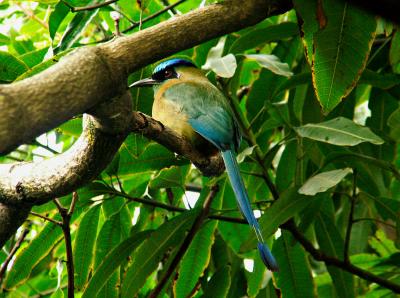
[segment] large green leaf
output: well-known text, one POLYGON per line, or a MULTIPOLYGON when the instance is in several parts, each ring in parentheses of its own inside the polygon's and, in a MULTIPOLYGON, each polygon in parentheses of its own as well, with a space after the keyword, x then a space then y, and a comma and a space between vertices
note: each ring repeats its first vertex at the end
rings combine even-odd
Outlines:
POLYGON ((38 264, 41 260, 47 256, 47 255, 59 241, 62 237, 62 229, 58 226, 53 223, 48 222, 43 229, 29 244, 29 245, 18 253, 12 268, 8 274, 6 279, 4 285, 6 289, 10 289, 22 283, 28 279, 34 266, 38 264))
POLYGON ((87 281, 92 266, 94 246, 97 233, 97 229, 99 220, 100 205, 97 205, 85 213, 79 225, 75 241, 74 250, 75 279, 75 287, 78 289, 82 289, 87 281))
POLYGON ((50 14, 49 21, 49 29, 50 37, 53 41, 55 36, 55 35, 60 25, 70 10, 68 6, 63 2, 65 1, 59 1, 55 7, 53 12, 50 14))
POLYGON ((364 142, 368 142, 377 145, 383 144, 383 140, 372 132, 368 127, 363 127, 344 117, 339 117, 320 123, 311 123, 295 128, 296 131, 300 136, 327 143, 340 146, 354 146, 364 142))
MULTIPOLYGON (((96 244, 94 268, 97 269, 104 259, 108 253, 117 246, 120 241, 121 237, 121 226, 120 213, 116 213, 109 219, 105 221, 100 231, 96 241, 96 244)), ((96 297, 118 297, 119 272, 117 271, 112 273, 112 275, 108 281, 105 284, 100 292, 96 297)))
POLYGON ((231 274, 231 269, 230 265, 225 265, 217 270, 206 285, 203 290, 203 298, 213 297, 214 298, 223 298, 227 297, 231 283, 231 277, 230 272, 231 274))
MULTIPOLYGON (((319 246, 323 252, 330 256, 342 259, 344 254, 344 243, 342 238, 332 218, 321 211, 318 216, 314 225, 317 238, 319 246)), ((353 278, 351 274, 340 269, 334 266, 326 266, 333 281, 338 297, 347 297, 351 298, 355 296, 354 293, 354 287, 353 278)))
MULTIPOLYGON (((218 222, 216 221, 209 221, 204 223, 200 230, 197 233, 181 261, 178 273, 178 278, 174 286, 174 292, 177 297, 186 297, 190 294, 210 262, 211 254, 211 248, 214 242, 215 237, 214 235, 218 222)), ((212 209, 221 209, 224 191, 223 189, 220 189, 212 204, 212 209)), ((226 183, 222 186, 225 187, 226 183)))
POLYGON ((304 184, 299 190, 300 194, 312 196, 318 193, 323 192, 335 186, 343 180, 345 176, 346 176, 353 171, 349 168, 342 169, 338 169, 320 173, 308 179, 304 184))
POLYGON ((69 24, 60 41, 56 48, 53 49, 56 54, 62 51, 64 51, 72 47, 75 42, 80 36, 90 22, 97 13, 98 9, 93 10, 77 12, 74 17, 69 24))
POLYGON ((333 0, 323 0, 318 2, 318 7, 316 13, 319 23, 319 29, 314 35, 314 41, 313 45, 314 51, 312 58, 312 68, 313 82, 317 97, 321 104, 324 111, 327 113, 339 104, 341 100, 349 94, 354 87, 365 67, 373 40, 375 35, 376 23, 375 17, 361 10, 350 5, 346 2, 333 0))
POLYGON ((247 283, 247 293, 250 298, 256 297, 263 286, 265 277, 266 270, 267 270, 265 265, 261 259, 261 258, 256 257, 253 261, 254 261, 253 266, 253 271, 248 273, 246 271, 247 283))
POLYGON ((400 73, 400 29, 398 28, 394 34, 392 39, 391 44, 389 55, 389 60, 392 67, 395 72, 400 73))
POLYGON ((290 233, 286 231, 282 231, 282 235, 275 243, 272 251, 277 260, 280 265, 280 272, 277 276, 277 284, 281 291, 283 297, 298 297, 300 298, 315 297, 314 287, 310 268, 306 258, 305 250, 298 243, 294 244, 290 233))
POLYGON ((198 213, 198 209, 193 209, 173 218, 154 231, 149 238, 145 240, 143 244, 135 254, 133 260, 128 269, 122 285, 121 291, 123 297, 134 297, 143 285, 150 274, 155 270, 167 251, 179 245, 183 239, 186 231, 190 228, 198 213))
POLYGON ((11 82, 15 80, 16 78, 28 70, 28 67, 23 61, 18 58, 7 52, 0 51, 0 82, 11 82))
POLYGON ((149 231, 145 231, 140 233, 126 239, 107 254, 99 266, 96 270, 87 287, 83 293, 82 298, 86 298, 97 297, 99 292, 112 275, 112 274, 129 256, 143 241, 149 235, 149 231))

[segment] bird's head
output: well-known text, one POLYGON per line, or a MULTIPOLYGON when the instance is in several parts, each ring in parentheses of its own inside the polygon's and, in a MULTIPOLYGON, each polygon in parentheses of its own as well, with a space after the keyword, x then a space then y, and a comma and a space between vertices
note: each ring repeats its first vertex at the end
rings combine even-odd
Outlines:
POLYGON ((195 65, 191 61, 184 59, 178 58, 174 58, 162 62, 156 66, 153 72, 151 77, 140 80, 135 82, 129 86, 129 88, 134 87, 155 86, 161 85, 166 82, 170 80, 179 79, 183 79, 191 74, 201 73, 201 70, 197 69, 195 65))

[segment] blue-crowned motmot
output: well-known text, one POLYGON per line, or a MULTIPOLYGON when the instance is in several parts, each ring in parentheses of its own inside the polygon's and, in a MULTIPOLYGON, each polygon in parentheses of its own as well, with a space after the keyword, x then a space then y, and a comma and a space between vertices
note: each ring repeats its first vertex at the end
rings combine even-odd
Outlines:
POLYGON ((230 181, 236 197, 239 208, 249 224, 253 227, 258 240, 258 247, 262 260, 271 271, 278 271, 277 263, 269 249, 264 243, 258 222, 254 215, 249 202, 248 196, 236 159, 236 154, 241 138, 240 132, 233 113, 223 93, 209 81, 202 71, 191 62, 187 60, 175 58, 162 62, 155 68, 151 77, 134 82, 130 87, 153 86, 154 92, 154 102, 152 112, 154 118, 192 142, 196 146, 204 143, 204 139, 211 143, 221 152, 230 181))

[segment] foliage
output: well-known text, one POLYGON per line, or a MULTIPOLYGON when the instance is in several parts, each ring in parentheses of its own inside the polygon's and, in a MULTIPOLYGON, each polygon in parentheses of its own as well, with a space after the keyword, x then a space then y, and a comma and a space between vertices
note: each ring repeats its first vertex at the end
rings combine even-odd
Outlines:
MULTIPOLYGON (((255 250, 255 239, 248 226, 228 221, 240 217, 227 177, 203 179, 199 171, 161 146, 138 135, 129 136, 109 167, 95 181, 78 191, 79 200, 71 220, 72 245, 74 250, 76 293, 88 297, 147 296, 162 278, 178 250, 212 185, 219 184, 219 192, 213 202, 210 217, 205 221, 163 290, 163 297, 243 297, 277 296, 274 288, 279 288, 284 297, 379 297, 392 295, 390 290, 333 265, 315 261, 306 247, 291 232, 278 228, 292 218, 301 235, 326 255, 342 260, 348 256, 351 263, 390 282, 400 284, 399 266, 400 244, 400 162, 398 145, 400 138, 400 30, 392 24, 340 1, 328 0, 296 0, 294 9, 283 15, 269 18, 258 24, 218 39, 214 39, 178 54, 190 57, 198 66, 208 70, 208 77, 229 95, 245 135, 241 148, 241 169, 254 208, 261 211, 260 225, 281 267, 281 271, 272 275, 263 267, 255 250), (272 180, 272 187, 267 185, 268 175, 272 180), (162 203, 163 209, 154 205, 155 201, 162 203), (226 216, 217 221, 216 215, 226 216)), ((54 64, 70 49, 111 40, 116 30, 130 34, 164 21, 177 12, 185 13, 199 6, 201 1, 193 0, 184 1, 169 11, 138 25, 138 21, 152 15, 166 6, 166 0, 133 1, 123 0, 96 9, 71 12, 70 7, 81 7, 98 3, 85 0, 0 1, 0 82, 6 84, 30 76, 54 64)), ((2 282, 4 293, 10 297, 56 297, 66 295, 67 275, 66 266, 56 266, 67 258, 61 228, 32 214, 24 225, 31 230, 2 282)), ((77 117, 4 157, 0 157, 0 162, 33 161, 67 150, 81 132, 81 119, 77 117)), ((135 109, 151 115, 152 91, 148 90, 132 90, 135 109)), ((57 207, 51 202, 32 209, 43 216, 60 221, 57 207)), ((131 75, 131 82, 152 72, 150 66, 131 75)), ((67 207, 73 198, 69 195, 59 200, 67 207)), ((15 242, 14 237, 4 247, 9 252, 15 242)), ((0 251, 0 264, 7 258, 5 252, 0 251)))

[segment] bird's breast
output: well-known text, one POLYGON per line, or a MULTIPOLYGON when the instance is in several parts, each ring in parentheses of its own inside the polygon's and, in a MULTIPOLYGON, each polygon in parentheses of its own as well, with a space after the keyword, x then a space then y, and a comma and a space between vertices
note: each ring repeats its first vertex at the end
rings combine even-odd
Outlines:
POLYGON ((189 140, 193 140, 197 135, 193 129, 188 122, 188 117, 184 111, 183 107, 178 103, 174 101, 169 100, 165 95, 165 90, 170 87, 169 84, 165 84, 156 92, 152 109, 152 114, 153 118, 154 118, 173 130, 178 134, 184 136, 189 140))

